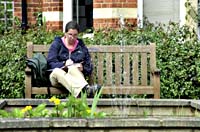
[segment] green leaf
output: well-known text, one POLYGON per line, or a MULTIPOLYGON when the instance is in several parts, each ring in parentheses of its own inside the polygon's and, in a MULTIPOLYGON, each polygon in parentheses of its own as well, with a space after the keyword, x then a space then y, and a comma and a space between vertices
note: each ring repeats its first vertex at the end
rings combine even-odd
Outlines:
POLYGON ((102 87, 98 93, 98 90, 95 94, 92 105, 90 118, 93 118, 94 117, 94 113, 95 113, 98 101, 101 94, 103 88, 102 87))

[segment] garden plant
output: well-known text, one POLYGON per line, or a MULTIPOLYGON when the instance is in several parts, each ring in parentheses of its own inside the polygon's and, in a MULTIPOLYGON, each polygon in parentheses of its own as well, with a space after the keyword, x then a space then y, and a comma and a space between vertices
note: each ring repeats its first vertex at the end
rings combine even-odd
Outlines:
MULTIPOLYGON (((167 25, 158 24, 156 25, 150 23, 146 21, 143 28, 134 27, 128 26, 122 30, 112 29, 104 29, 94 30, 94 38, 83 38, 86 45, 121 45, 123 40, 124 45, 148 44, 151 42, 156 43, 157 59, 157 65, 161 72, 161 98, 178 98, 195 99, 199 99, 200 89, 200 45, 199 40, 196 31, 188 26, 187 25, 181 26, 177 23, 171 22, 167 25)), ((53 41, 54 37, 59 35, 59 36, 64 34, 60 31, 47 31, 44 26, 34 26, 29 28, 26 33, 22 33, 20 28, 20 24, 16 20, 16 28, 0 34, 0 94, 0 98, 24 98, 24 93, 25 85, 24 85, 26 61, 26 44, 29 40, 36 44, 49 44, 53 41)), ((37 98, 46 98, 46 96, 34 96, 37 98)), ((85 32, 80 34, 80 39, 87 32, 85 32)))
POLYGON ((0 118, 26 118, 45 117, 51 117, 72 118, 76 117, 89 118, 102 118, 107 116, 105 112, 98 112, 96 111, 97 105, 101 92, 101 89, 99 92, 95 94, 92 105, 90 106, 89 106, 87 101, 87 97, 86 93, 81 93, 81 98, 75 98, 74 96, 70 95, 68 98, 68 100, 62 101, 58 98, 54 96, 52 96, 48 101, 54 104, 54 107, 52 108, 47 108, 47 104, 45 103, 40 104, 34 108, 33 109, 34 106, 29 105, 24 107, 23 109, 15 108, 10 111, 4 110, 0 110, 0 118))

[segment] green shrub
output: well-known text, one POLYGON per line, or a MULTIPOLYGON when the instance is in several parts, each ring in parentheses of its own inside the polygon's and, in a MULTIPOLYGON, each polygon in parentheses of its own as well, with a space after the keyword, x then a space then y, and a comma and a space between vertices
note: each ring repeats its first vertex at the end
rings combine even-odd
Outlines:
MULTIPOLYGON (((90 45, 88 44, 109 45, 125 45, 148 44, 151 42, 156 43, 157 47, 157 65, 161 72, 161 98, 180 98, 199 99, 200 89, 200 48, 199 44, 200 44, 195 31, 186 26, 180 27, 178 24, 170 22, 168 26, 164 25, 157 25, 157 26, 147 23, 142 29, 138 28, 118 29, 120 30, 106 29, 98 30, 94 31, 94 39, 84 38, 85 44, 90 45)), ((0 41, 0 98, 20 98, 24 97, 24 74, 26 55, 26 41, 32 41, 37 44, 50 44, 55 36, 64 34, 61 32, 48 32, 42 27, 32 27, 26 32, 28 33, 22 35, 20 30, 13 30, 2 35, 0 41)), ((83 33, 79 36, 82 37, 83 33)))
POLYGON ((0 118, 29 118, 48 117, 54 117, 75 118, 73 117, 80 118, 104 118, 109 114, 107 114, 104 112, 103 111, 99 112, 96 111, 97 105, 98 100, 101 93, 101 89, 98 93, 95 93, 94 99, 91 106, 89 106, 87 101, 87 97, 85 93, 81 93, 81 98, 75 98, 74 96, 70 95, 69 94, 68 100, 64 101, 62 101, 54 96, 49 99, 49 103, 50 102, 54 104, 54 106, 52 109, 46 108, 47 104, 45 103, 38 104, 37 107, 34 108, 30 105, 25 106, 23 109, 15 108, 11 110, 1 110, 0 108, 0 118))
POLYGON ((156 43, 157 47, 156 52, 157 50, 157 65, 161 72, 161 98, 182 98, 199 99, 200 89, 200 44, 195 31, 190 28, 191 27, 186 26, 180 27, 180 25, 172 22, 170 22, 168 26, 164 25, 159 25, 155 26, 155 25, 149 23, 145 25, 142 29, 138 28, 132 29, 114 30, 108 29, 110 30, 99 30, 94 33, 95 38, 91 39, 86 38, 85 41, 90 44, 107 44, 109 45, 114 44, 118 45, 125 44, 123 45, 148 44, 151 42, 156 43))
POLYGON ((0 93, 0 98, 20 98, 24 97, 24 90, 25 86, 24 84, 25 74, 24 72, 26 64, 26 44, 28 41, 32 41, 37 44, 48 44, 52 42, 53 38, 57 35, 63 34, 60 32, 47 32, 42 28, 44 27, 40 27, 38 28, 32 28, 28 30, 26 34, 22 34, 20 29, 15 29, 7 32, 2 35, 0 41, 0 93))

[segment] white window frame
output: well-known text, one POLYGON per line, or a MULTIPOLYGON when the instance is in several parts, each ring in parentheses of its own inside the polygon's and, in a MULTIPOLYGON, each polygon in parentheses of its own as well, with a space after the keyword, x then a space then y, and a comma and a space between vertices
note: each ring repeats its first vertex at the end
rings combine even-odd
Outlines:
MULTIPOLYGON (((144 14, 143 16, 143 5, 144 7, 143 3, 144 5, 144 0, 137 0, 138 6, 137 18, 138 22, 138 27, 142 28, 143 26, 143 20, 144 22, 143 18, 144 14)), ((186 9, 185 4, 186 0, 180 0, 180 17, 179 15, 180 21, 180 25, 184 25, 186 22, 185 18, 186 14, 186 9)))
MULTIPOLYGON (((0 1, 0 4, 3 4, 4 5, 4 9, 5 13, 4 14, 4 18, 0 18, 1 21, 4 21, 4 24, 7 26, 8 21, 7 23, 8 20, 12 20, 12 24, 13 22, 14 18, 13 20, 14 15, 14 1, 0 1), (8 18, 6 14, 6 12, 12 12, 12 16, 13 16, 12 18, 8 18), (7 9, 7 4, 12 4, 12 9, 7 9)), ((7 28, 11 28, 13 27, 9 27, 7 28)))
POLYGON ((69 21, 73 20, 73 11, 72 13, 73 9, 73 0, 63 0, 63 32, 65 32, 65 26, 69 21))

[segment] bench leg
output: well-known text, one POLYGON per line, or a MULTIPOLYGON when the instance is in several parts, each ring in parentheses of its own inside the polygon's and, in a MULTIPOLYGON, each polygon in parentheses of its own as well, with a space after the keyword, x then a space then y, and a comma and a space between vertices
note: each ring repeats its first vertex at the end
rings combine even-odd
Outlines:
POLYGON ((154 76, 154 85, 153 83, 154 87, 154 98, 156 99, 160 99, 160 76, 158 75, 156 76, 154 76))
POLYGON ((32 87, 31 84, 32 84, 31 80, 31 76, 26 75, 25 80, 25 98, 31 98, 31 94, 32 90, 31 91, 32 87))

